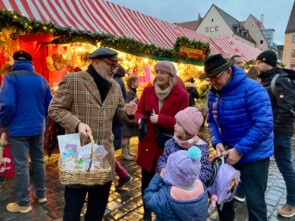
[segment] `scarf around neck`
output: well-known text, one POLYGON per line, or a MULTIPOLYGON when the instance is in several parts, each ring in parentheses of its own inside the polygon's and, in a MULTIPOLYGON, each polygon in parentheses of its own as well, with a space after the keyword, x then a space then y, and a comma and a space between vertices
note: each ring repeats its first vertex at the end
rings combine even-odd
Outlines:
POLYGON ((177 136, 176 138, 175 134, 173 138, 174 140, 178 145, 184 149, 188 149, 194 145, 199 141, 199 139, 198 135, 195 135, 191 138, 187 140, 180 140, 177 136))

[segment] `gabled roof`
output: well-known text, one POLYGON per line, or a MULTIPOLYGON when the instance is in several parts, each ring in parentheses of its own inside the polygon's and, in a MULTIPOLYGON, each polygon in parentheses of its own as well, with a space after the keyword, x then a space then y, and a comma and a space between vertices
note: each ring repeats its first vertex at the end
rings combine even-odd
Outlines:
POLYGON ((239 25, 240 23, 239 21, 232 16, 227 13, 215 5, 213 4, 224 20, 233 31, 234 31, 233 28, 234 25, 239 25))
POLYGON ((289 19, 286 29, 285 33, 290 33, 295 32, 295 0, 294 2, 291 13, 289 19))
POLYGON ((255 17, 255 16, 251 14, 248 16, 251 16, 257 25, 260 30, 264 30, 265 28, 262 22, 255 17))
POLYGON ((228 25, 234 33, 234 34, 239 36, 253 43, 256 43, 250 35, 246 36, 236 30, 234 27, 240 27, 240 29, 244 29, 240 22, 235 18, 224 11, 215 5, 213 3, 212 7, 214 6, 217 10, 224 20, 228 25))
POLYGON ((194 20, 192 21, 185 22, 179 23, 175 23, 175 24, 180 26, 184 28, 190 29, 191 30, 196 31, 196 30, 200 24, 202 20, 194 20))

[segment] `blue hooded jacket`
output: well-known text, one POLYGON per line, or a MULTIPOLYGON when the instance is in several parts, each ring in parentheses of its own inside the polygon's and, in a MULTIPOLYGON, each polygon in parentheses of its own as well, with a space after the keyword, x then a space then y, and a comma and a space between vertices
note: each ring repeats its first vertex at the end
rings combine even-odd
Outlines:
POLYGON ((145 191, 143 199, 146 207, 152 211, 156 213, 156 221, 205 221, 208 216, 208 194, 207 190, 204 185, 205 191, 198 198, 191 200, 177 200, 171 197, 171 186, 165 184, 162 178, 159 174, 155 174, 150 182, 149 186, 145 191))
POLYGON ((243 69, 236 67, 232 67, 232 76, 229 82, 219 91, 212 89, 211 90, 208 95, 208 117, 207 121, 212 142, 214 148, 218 143, 222 143, 229 148, 235 148, 242 156, 239 162, 244 163, 254 162, 268 158, 272 156, 274 147, 273 142, 273 117, 270 99, 266 90, 257 82, 246 77, 246 73, 243 69))
POLYGON ((48 107, 52 97, 51 91, 48 83, 46 79, 40 75, 34 72, 34 69, 31 61, 27 60, 20 61, 16 61, 12 67, 12 72, 8 73, 4 78, 0 90, 0 127, 8 127, 8 132, 10 137, 23 136, 32 136, 44 133, 45 129, 45 118, 48 113, 48 107))

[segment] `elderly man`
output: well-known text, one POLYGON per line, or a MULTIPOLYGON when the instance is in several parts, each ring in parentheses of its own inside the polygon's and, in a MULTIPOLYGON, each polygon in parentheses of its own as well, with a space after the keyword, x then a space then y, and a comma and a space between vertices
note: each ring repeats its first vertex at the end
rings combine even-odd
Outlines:
POLYGON ((295 216, 295 172, 292 160, 291 139, 294 132, 294 120, 295 92, 294 83, 290 81, 285 72, 277 67, 277 56, 274 51, 267 50, 258 55, 255 66, 258 72, 258 76, 261 80, 261 84, 267 89, 271 100, 274 117, 274 154, 275 160, 279 169, 282 174, 286 184, 287 196, 287 202, 282 208, 278 210, 278 215, 289 218, 295 216), (271 86, 272 79, 277 75, 279 76, 275 82, 275 95, 272 91, 271 86))
POLYGON ((115 70, 120 59, 116 51, 106 48, 99 48, 88 57, 93 60, 86 71, 76 72, 65 75, 59 85, 50 105, 49 112, 50 116, 58 123, 65 128, 67 133, 74 133, 78 131, 82 137, 87 138, 87 133, 92 133, 94 140, 104 146, 108 153, 106 157, 112 169, 110 175, 105 181, 103 185, 85 186, 80 185, 70 186, 65 186, 65 198, 64 221, 73 221, 80 220, 80 214, 86 194, 88 192, 88 202, 85 220, 102 220, 108 200, 111 184, 114 177, 114 168, 115 164, 114 153, 112 127, 112 121, 115 114, 118 119, 128 120, 127 114, 134 115, 136 110, 136 104, 132 102, 124 109, 124 102, 120 87, 112 78, 115 70))
MULTIPOLYGON (((224 155, 227 159, 227 163, 231 164, 241 172, 241 178, 246 196, 249 216, 249 221, 260 220, 267 220, 267 212, 264 194, 267 186, 269 159, 273 153, 273 119, 270 100, 266 90, 257 82, 251 79, 247 78, 244 70, 233 66, 234 61, 228 61, 219 54, 209 56, 205 62, 205 73, 200 76, 201 79, 208 78, 212 87, 208 95, 208 117, 207 121, 212 143, 217 152, 218 156, 224 155)), ((235 216, 234 209, 234 199, 232 201, 223 205, 222 210, 218 209, 220 221, 233 221, 235 216)))

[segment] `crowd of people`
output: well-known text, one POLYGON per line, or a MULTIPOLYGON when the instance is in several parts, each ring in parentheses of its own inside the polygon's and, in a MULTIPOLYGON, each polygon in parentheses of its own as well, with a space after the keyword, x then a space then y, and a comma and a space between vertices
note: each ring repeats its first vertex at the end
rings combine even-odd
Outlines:
MULTIPOLYGON (((89 55, 90 63, 87 69, 65 74, 53 96, 46 79, 34 71, 32 55, 24 51, 18 51, 13 54, 14 63, 8 73, 4 76, 0 91, 0 126, 8 130, 10 147, 15 165, 16 200, 6 205, 6 209, 10 212, 26 213, 32 211, 30 195, 29 156, 31 160, 33 174, 34 196, 38 203, 46 203, 45 167, 44 160, 44 133, 48 116, 65 129, 65 133, 79 133, 81 138, 89 141, 89 135, 93 136, 94 142, 103 146, 107 152, 106 159, 112 168, 102 185, 85 185, 79 184, 65 185, 64 197, 65 201, 63 220, 68 221, 80 220, 80 213, 87 197, 87 209, 84 220, 102 220, 108 201, 111 185, 116 173, 120 177, 116 189, 132 182, 133 178, 115 158, 114 150, 121 149, 121 157, 125 160, 134 160, 141 169, 141 189, 144 211, 143 220, 151 220, 154 212, 157 220, 206 220, 208 213, 208 184, 214 172, 209 157, 208 148, 210 142, 215 149, 218 157, 224 157, 227 164, 231 165, 240 173, 240 181, 236 194, 236 199, 247 201, 249 221, 267 220, 267 209, 265 199, 270 159, 273 155, 286 184, 286 203, 276 212, 283 217, 295 217, 295 171, 292 162, 291 138, 294 132, 294 84, 283 70, 277 67, 277 55, 271 51, 265 51, 258 55, 255 65, 248 74, 243 68, 244 62, 242 57, 236 54, 229 61, 220 54, 209 56, 204 63, 204 73, 200 75, 200 79, 205 79, 211 84, 208 90, 206 114, 198 108, 196 101, 202 96, 191 77, 183 84, 178 76, 176 67, 170 61, 160 61, 155 64, 155 80, 145 87, 140 97, 137 96, 138 78, 132 75, 127 77, 126 86, 122 79, 126 75, 117 52, 108 48, 100 47, 89 55), (139 136, 138 149, 137 154, 130 152, 130 137, 139 136), (204 124, 207 120, 210 141, 203 138, 197 133, 204 124), (275 83, 275 94, 271 88, 272 80, 276 74, 280 74, 275 83)), ((235 220, 234 198, 221 205, 217 206, 220 221, 231 221, 235 220)))

